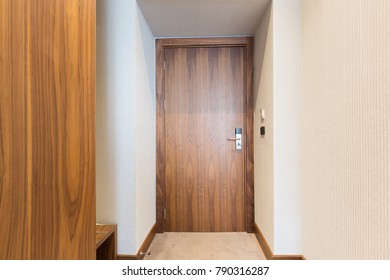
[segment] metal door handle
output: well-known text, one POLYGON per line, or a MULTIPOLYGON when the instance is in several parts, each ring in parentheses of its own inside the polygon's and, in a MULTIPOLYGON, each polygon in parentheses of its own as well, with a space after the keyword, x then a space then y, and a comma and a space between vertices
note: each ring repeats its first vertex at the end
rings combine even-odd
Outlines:
POLYGON ((235 147, 236 151, 241 151, 242 149, 242 128, 235 128, 235 137, 233 138, 227 138, 228 141, 235 141, 235 147))

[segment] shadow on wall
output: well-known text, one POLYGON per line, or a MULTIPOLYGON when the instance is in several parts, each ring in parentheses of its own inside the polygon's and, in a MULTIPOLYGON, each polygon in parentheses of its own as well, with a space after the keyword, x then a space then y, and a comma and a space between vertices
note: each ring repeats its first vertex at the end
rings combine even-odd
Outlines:
MULTIPOLYGON (((152 95, 151 98, 154 103, 154 112, 155 110, 155 106, 156 106, 155 102, 156 98, 155 89, 155 58, 149 55, 144 51, 143 52, 143 61, 145 61, 145 64, 149 66, 153 65, 153 67, 148 67, 146 68, 148 77, 149 87, 151 90, 148 92, 152 95)), ((139 27, 138 30, 146 30, 150 27, 148 27, 146 21, 141 18, 142 12, 138 6, 137 4, 138 14, 139 15, 138 19, 138 23, 139 27)), ((140 32, 141 34, 141 38, 142 50, 145 50, 151 47, 146 43, 149 41, 148 34, 145 32, 140 32)), ((155 52, 155 44, 154 46, 154 54, 155 52)))
MULTIPOLYGON (((99 201, 105 200, 116 201, 116 192, 107 193, 107 189, 101 186, 117 185, 116 178, 111 172, 116 169, 115 153, 111 153, 115 148, 114 142, 109 140, 115 133, 115 126, 110 123, 110 115, 109 111, 113 106, 113 101, 109 94, 110 90, 107 77, 109 77, 109 62, 110 58, 107 51, 110 47, 110 42, 107 38, 108 17, 107 12, 109 3, 106 1, 98 1, 96 9, 97 16, 96 37, 96 51, 97 55, 96 64, 96 75, 97 79, 96 98, 96 155, 96 172, 97 218, 97 222, 106 223, 113 223, 111 221, 100 218, 105 216, 102 212, 105 210, 100 205, 99 201), (107 169, 107 157, 109 156, 110 167, 107 169), (105 190, 104 192, 99 190, 105 190)), ((112 214, 116 217, 116 208, 112 214)), ((112 205, 112 202, 108 202, 107 205, 112 205)))
POLYGON ((259 28, 265 29, 264 36, 255 36, 255 47, 254 62, 255 60, 254 67, 254 73, 255 77, 254 82, 254 103, 252 104, 257 104, 257 99, 259 95, 260 89, 261 74, 262 72, 266 46, 270 23, 272 10, 272 0, 268 6, 265 13, 261 18, 261 22, 259 23, 259 28), (262 27, 261 24, 265 24, 262 27))

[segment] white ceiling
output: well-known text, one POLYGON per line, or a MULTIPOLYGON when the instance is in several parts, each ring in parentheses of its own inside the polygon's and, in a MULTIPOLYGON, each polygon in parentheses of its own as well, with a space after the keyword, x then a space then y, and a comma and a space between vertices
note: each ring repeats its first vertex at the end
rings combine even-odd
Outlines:
POLYGON ((140 8, 153 33, 157 37, 179 37, 202 36, 250 35, 253 35, 270 0, 137 0, 140 8))

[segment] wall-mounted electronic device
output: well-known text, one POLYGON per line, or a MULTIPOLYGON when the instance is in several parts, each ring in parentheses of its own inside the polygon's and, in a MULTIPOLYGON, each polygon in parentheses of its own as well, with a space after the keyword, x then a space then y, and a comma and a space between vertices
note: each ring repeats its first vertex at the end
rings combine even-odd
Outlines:
POLYGON ((264 123, 265 119, 265 109, 260 109, 260 119, 261 123, 264 123))
POLYGON ((260 127, 260 134, 261 136, 265 136, 265 126, 261 126, 263 127, 260 127))

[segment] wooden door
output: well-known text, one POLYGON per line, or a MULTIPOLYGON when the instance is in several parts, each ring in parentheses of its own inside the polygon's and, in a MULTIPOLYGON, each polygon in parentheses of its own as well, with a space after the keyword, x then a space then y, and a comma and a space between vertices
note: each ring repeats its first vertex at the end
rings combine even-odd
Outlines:
POLYGON ((245 106, 244 47, 178 47, 180 48, 165 48, 165 76, 164 80, 165 92, 165 175, 166 197, 166 230, 178 232, 220 232, 245 231, 245 194, 244 190, 245 178, 245 143, 241 151, 235 150, 235 142, 226 140, 235 137, 235 128, 246 129, 245 124, 246 113, 245 106))
POLYGON ((0 0, 0 7, 0 226, 0 259, 95 259, 95 253, 95 65, 95 0, 0 0))

